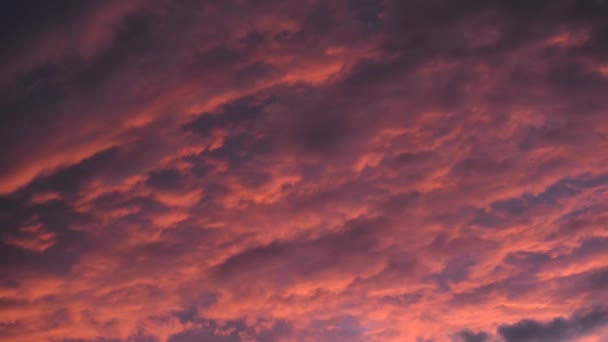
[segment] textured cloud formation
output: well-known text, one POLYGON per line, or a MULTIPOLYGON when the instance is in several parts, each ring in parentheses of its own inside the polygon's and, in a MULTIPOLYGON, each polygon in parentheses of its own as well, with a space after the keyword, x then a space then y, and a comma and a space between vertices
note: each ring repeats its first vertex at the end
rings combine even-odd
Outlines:
POLYGON ((587 334, 593 333, 595 330, 608 322, 608 310, 595 308, 592 312, 576 315, 570 319, 556 318, 547 323, 540 323, 533 320, 523 320, 517 323, 510 325, 501 325, 498 330, 506 341, 568 341, 587 334))
POLYGON ((2 4, 0 79, 0 341, 108 342, 267 341, 568 341, 595 342, 608 340, 608 109, 608 2, 600 0, 462 0, 215 1, 211 0, 25 1, 2 4))

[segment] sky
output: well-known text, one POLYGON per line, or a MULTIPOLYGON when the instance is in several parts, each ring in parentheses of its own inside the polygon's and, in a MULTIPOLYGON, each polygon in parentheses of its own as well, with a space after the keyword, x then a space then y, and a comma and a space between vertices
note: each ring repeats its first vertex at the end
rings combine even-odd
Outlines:
POLYGON ((0 5, 0 342, 299 342, 379 341, 384 342, 608 342, 608 117, 608 0, 297 0, 13 0, 0 5))

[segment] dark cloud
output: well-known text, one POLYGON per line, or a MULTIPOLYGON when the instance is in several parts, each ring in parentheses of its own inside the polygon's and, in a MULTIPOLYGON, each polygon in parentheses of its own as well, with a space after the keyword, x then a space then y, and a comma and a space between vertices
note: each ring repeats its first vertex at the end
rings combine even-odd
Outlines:
POLYGON ((436 283, 439 288, 445 291, 449 291, 451 284, 457 284, 457 283, 468 279, 470 270, 475 264, 474 258, 465 255, 461 255, 446 262, 444 269, 438 273, 429 275, 428 279, 436 283))
POLYGON ((485 342, 490 341, 490 335, 487 333, 482 331, 480 332, 475 333, 475 332, 468 329, 463 330, 457 333, 452 336, 452 339, 457 342, 485 342))
POLYGON ((608 322, 608 311, 600 307, 591 309, 587 312, 579 312, 568 318, 560 317, 554 319, 548 322, 541 322, 533 320, 523 320, 513 324, 506 324, 502 325, 498 328, 498 332, 507 342, 516 341, 567 341, 575 338, 579 338, 590 334, 608 322))
POLYGON ((98 7, 96 4, 84 4, 78 1, 64 0, 52 5, 48 4, 39 4, 34 1, 25 1, 17 3, 3 4, 2 25, 2 33, 0 40, 5 47, 9 47, 8 51, 13 53, 3 54, 2 64, 6 63, 16 58, 42 35, 47 33, 64 27, 77 21, 80 15, 98 7))
POLYGON ((178 170, 172 169, 164 169, 160 170, 155 170, 150 173, 146 182, 149 186, 163 190, 179 189, 183 187, 183 181, 181 176, 178 170))
POLYGON ((200 117, 184 126, 185 130, 191 130, 199 133, 205 135, 214 129, 232 129, 241 127, 259 118, 263 115, 264 108, 274 101, 272 98, 264 99, 257 99, 253 97, 246 97, 231 102, 225 105, 216 113, 203 113, 200 117))
POLYGON ((270 326, 264 325, 264 328, 259 328, 248 326, 245 322, 241 321, 218 322, 211 320, 203 320, 205 327, 197 329, 194 329, 177 334, 171 336, 167 341, 174 342, 192 342, 197 341, 226 342, 231 341, 238 342, 249 339, 253 339, 271 342, 276 341, 280 341, 288 337, 292 337, 293 329, 292 325, 287 321, 261 322, 259 323, 270 323, 270 326))
POLYGON ((603 289, 604 288, 608 285, 608 270, 600 270, 589 275, 589 282, 592 288, 599 290, 603 289))

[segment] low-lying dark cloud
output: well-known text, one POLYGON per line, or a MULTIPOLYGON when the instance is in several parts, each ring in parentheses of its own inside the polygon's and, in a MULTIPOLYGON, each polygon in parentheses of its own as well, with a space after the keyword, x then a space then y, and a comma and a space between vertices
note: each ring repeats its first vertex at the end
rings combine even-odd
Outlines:
POLYGON ((503 337, 506 342, 521 341, 568 341, 583 337, 593 333, 608 322, 608 311, 600 307, 584 312, 577 313, 569 318, 559 317, 547 322, 540 322, 535 320, 525 319, 513 324, 503 324, 498 329, 498 333, 503 337))

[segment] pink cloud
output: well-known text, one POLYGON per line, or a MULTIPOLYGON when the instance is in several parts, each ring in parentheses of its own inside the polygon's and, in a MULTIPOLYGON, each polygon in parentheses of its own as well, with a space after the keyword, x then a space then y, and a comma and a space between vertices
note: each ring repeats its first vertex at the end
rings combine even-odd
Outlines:
POLYGON ((7 7, 21 22, 7 21, 9 53, 0 66, 3 116, 0 123, 0 203, 0 341, 393 341, 593 341, 606 337, 607 242, 605 203, 608 185, 606 93, 605 5, 599 2, 549 1, 522 5, 504 1, 453 3, 345 1, 326 3, 137 1, 57 6, 56 11, 7 7))

